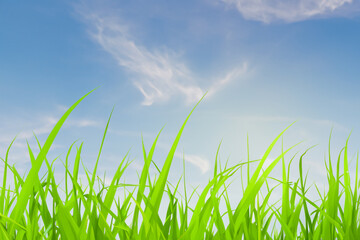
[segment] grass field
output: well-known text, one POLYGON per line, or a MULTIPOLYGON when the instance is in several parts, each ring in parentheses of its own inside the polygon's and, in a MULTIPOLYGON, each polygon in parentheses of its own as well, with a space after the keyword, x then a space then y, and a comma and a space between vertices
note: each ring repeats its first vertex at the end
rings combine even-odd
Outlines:
POLYGON ((186 192, 185 171, 183 178, 174 184, 167 181, 174 154, 183 130, 196 105, 192 110, 181 127, 161 169, 152 160, 159 134, 148 151, 143 145, 144 165, 137 185, 122 183, 122 177, 130 163, 125 156, 119 165, 109 185, 105 185, 97 175, 97 170, 101 151, 107 131, 111 116, 106 126, 98 157, 92 172, 86 171, 87 183, 84 187, 79 180, 79 173, 82 144, 78 146, 74 144, 69 148, 65 163, 65 189, 62 193, 54 176, 53 161, 47 160, 47 155, 56 136, 67 118, 74 109, 90 92, 67 110, 54 127, 43 145, 38 145, 40 150, 38 155, 34 156, 33 151, 28 144, 28 151, 32 166, 25 178, 20 175, 14 166, 9 165, 8 153, 10 146, 3 160, 3 172, 0 196, 0 239, 157 239, 181 239, 188 240, 213 239, 360 239, 358 178, 358 169, 356 161, 356 181, 351 182, 348 164, 348 140, 336 159, 331 160, 329 143, 329 159, 324 163, 327 170, 328 187, 325 193, 319 193, 319 199, 309 199, 308 195, 307 176, 302 166, 302 160, 307 151, 299 157, 292 157, 289 165, 285 164, 285 154, 297 145, 283 151, 273 162, 265 167, 265 162, 274 146, 289 127, 279 134, 266 150, 261 159, 245 161, 233 166, 223 166, 218 159, 218 148, 215 160, 213 177, 200 193, 186 192), (269 175, 277 164, 282 164, 282 179, 277 179, 283 195, 277 204, 270 204, 269 199, 274 189, 268 186, 269 175), (244 170, 242 199, 235 205, 230 204, 228 188, 234 174, 244 170), (299 180, 290 182, 288 177, 291 163, 299 165, 299 180), (152 164, 159 170, 156 179, 150 179, 149 169, 152 164), (40 176, 39 171, 43 166, 48 169, 44 176, 40 176), (166 216, 160 216, 159 209, 167 209, 166 216), (185 191, 181 195, 178 191, 180 184, 184 186, 185 191), (72 151, 76 152, 76 159, 68 159, 72 151), (190 199, 197 202, 194 206, 190 206, 190 199), (122 198, 117 195, 120 191, 125 192, 122 198), (265 188, 267 192, 260 194, 260 189, 265 188), (255 171, 250 171, 250 165, 255 167, 255 171), (15 184, 8 184, 11 177, 15 184))

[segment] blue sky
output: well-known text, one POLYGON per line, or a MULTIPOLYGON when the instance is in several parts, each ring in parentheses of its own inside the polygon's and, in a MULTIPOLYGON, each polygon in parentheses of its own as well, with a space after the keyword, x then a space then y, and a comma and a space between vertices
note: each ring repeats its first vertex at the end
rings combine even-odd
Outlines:
MULTIPOLYGON (((185 153, 187 180, 191 185, 205 184, 211 175, 217 147, 222 138, 221 159, 234 164, 246 159, 246 134, 249 133, 251 158, 260 158, 273 139, 292 122, 299 120, 284 135, 285 148, 305 139, 288 157, 315 144, 320 144, 310 152, 304 164, 314 182, 320 183, 326 179, 324 161, 330 129, 333 125, 332 151, 335 157, 351 131, 350 152, 351 158, 358 151, 360 106, 359 87, 360 66, 358 58, 360 54, 360 2, 352 0, 315 0, 283 1, 217 0, 174 1, 155 0, 112 1, 64 1, 0 2, 0 156, 4 158, 7 147, 15 135, 19 137, 10 152, 10 161, 24 171, 31 166, 26 153, 25 138, 36 148, 32 132, 43 142, 54 124, 69 106, 87 92, 99 86, 101 87, 83 101, 70 117, 55 142, 51 154, 63 160, 68 147, 75 140, 84 141, 83 162, 88 168, 92 169, 108 116, 115 104, 115 108, 99 167, 101 172, 111 173, 129 149, 133 162, 127 176, 133 181, 142 164, 141 132, 144 136, 145 146, 149 149, 159 130, 165 125, 153 160, 161 165, 182 123, 199 98, 208 90, 207 95, 190 118, 177 151, 170 178, 175 181, 181 176, 181 153, 185 153)), ((279 143, 270 159, 281 153, 279 143)), ((62 174, 61 162, 55 164, 62 174)), ((296 161, 293 172, 296 177, 296 161)))

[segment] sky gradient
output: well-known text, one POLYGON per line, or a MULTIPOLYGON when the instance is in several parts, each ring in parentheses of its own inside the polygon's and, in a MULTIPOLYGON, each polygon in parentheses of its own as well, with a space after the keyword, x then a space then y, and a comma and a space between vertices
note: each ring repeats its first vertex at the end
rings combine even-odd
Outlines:
MULTIPOLYGON (((17 134, 17 139, 9 154, 10 162, 25 172, 30 166, 25 139, 36 149, 33 131, 43 143, 56 122, 70 105, 92 89, 101 86, 80 104, 71 115, 56 139, 50 155, 64 160, 67 149, 73 141, 84 142, 82 161, 87 168, 93 168, 104 129, 111 110, 115 106, 98 171, 111 174, 130 148, 130 158, 133 162, 126 177, 135 182, 142 165, 141 133, 147 150, 164 125, 153 161, 161 166, 181 125, 190 111, 203 94, 208 93, 192 115, 184 131, 173 164, 170 180, 174 182, 181 176, 183 152, 186 160, 187 181, 191 186, 204 185, 211 176, 217 147, 222 139, 221 161, 233 164, 246 160, 246 139, 249 134, 250 154, 252 159, 259 159, 275 137, 290 124, 297 121, 284 135, 284 150, 303 140, 305 141, 287 156, 287 161, 297 152, 301 153, 314 144, 320 144, 310 151, 304 163, 305 169, 309 169, 309 179, 320 184, 326 179, 324 162, 330 131, 333 126, 332 151, 334 159, 350 134, 350 157, 354 157, 360 146, 360 97, 359 93, 360 85, 360 3, 354 0, 317 0, 283 1, 219 0, 171 1, 159 0, 109 1, 72 1, 0 2, 0 155, 3 159, 11 141, 17 134)), ((270 155, 269 162, 281 153, 281 140, 270 155)), ((56 161, 54 169, 63 175, 62 161, 56 161)), ((296 178, 298 164, 296 159, 292 173, 296 178)), ((279 174, 279 168, 273 174, 279 174)))

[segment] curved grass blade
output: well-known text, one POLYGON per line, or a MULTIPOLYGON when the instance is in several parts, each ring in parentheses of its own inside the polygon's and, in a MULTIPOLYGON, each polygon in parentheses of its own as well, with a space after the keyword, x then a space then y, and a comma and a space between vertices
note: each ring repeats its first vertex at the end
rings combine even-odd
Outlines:
POLYGON ((175 152, 176 149, 181 136, 187 122, 193 112, 198 105, 205 96, 206 94, 198 101, 198 102, 191 111, 190 113, 184 122, 178 133, 174 142, 166 159, 158 179, 153 189, 150 194, 149 201, 149 202, 152 207, 152 210, 148 207, 145 208, 145 215, 147 215, 148 219, 152 220, 152 215, 156 216, 157 213, 159 209, 161 201, 164 191, 170 169, 175 152))
MULTIPOLYGON (((43 147, 39 153, 34 164, 25 180, 15 206, 11 214, 11 218, 16 222, 19 220, 25 209, 30 195, 32 190, 35 183, 34 179, 36 179, 37 175, 46 156, 52 144, 65 121, 78 104, 86 97, 96 89, 94 89, 85 95, 69 108, 56 124, 50 133, 43 147)), ((14 226, 15 225, 11 224, 9 229, 10 235, 14 235, 14 226)))

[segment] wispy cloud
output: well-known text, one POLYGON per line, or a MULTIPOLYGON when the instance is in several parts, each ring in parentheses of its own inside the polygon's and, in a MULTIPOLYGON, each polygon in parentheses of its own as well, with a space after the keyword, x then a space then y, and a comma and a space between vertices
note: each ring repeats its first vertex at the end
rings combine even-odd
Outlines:
MULTIPOLYGON (((36 125, 40 125, 41 126, 35 128, 31 130, 31 129, 20 132, 18 136, 17 135, 17 139, 27 139, 31 138, 35 134, 36 136, 40 136, 45 134, 49 134, 55 125, 57 123, 58 119, 54 117, 47 117, 40 121, 42 122, 36 125)), ((69 121, 65 123, 64 127, 78 127, 76 128, 89 127, 97 126, 100 124, 99 123, 93 120, 85 119, 75 119, 73 120, 69 120, 69 121)))
POLYGON ((210 170, 210 165, 209 161, 205 158, 198 155, 188 154, 184 154, 184 155, 180 153, 176 152, 175 155, 175 157, 183 159, 181 158, 183 158, 188 162, 194 165, 200 169, 203 175, 205 173, 210 170))
POLYGON ((81 127, 79 128, 86 127, 93 127, 100 126, 100 123, 97 121, 89 119, 76 119, 74 120, 69 120, 67 124, 67 126, 72 127, 81 127))
MULTIPOLYGON (((10 143, 12 139, 16 136, 16 140, 23 140, 32 138, 34 135, 39 136, 49 134, 59 119, 55 117, 51 116, 44 117, 33 119, 31 125, 27 119, 14 119, 15 124, 12 126, 7 123, 4 125, 8 125, 7 129, 2 129, 2 134, 0 138, 0 143, 10 143), (18 132, 14 132, 20 130, 15 128, 18 126, 27 126, 18 132)), ((78 128, 99 126, 100 124, 99 122, 89 119, 70 119, 65 123, 64 128, 70 128, 74 127, 78 128)))
MULTIPOLYGON (((128 30, 126 24, 117 17, 107 11, 101 13, 99 10, 91 9, 84 4, 78 7, 78 11, 91 29, 90 34, 97 43, 116 60, 119 65, 133 75, 133 85, 144 95, 143 105, 151 105, 156 102, 167 101, 172 97, 179 94, 185 96, 186 103, 190 104, 197 101, 202 97, 206 89, 197 85, 194 75, 176 53, 170 49, 154 50, 150 50, 134 38, 128 30)), ((213 85, 208 88, 211 96, 227 83, 245 73, 247 64, 243 64, 240 68, 236 68, 227 73, 224 78, 214 81, 213 85)))
POLYGON ((33 137, 34 133, 37 136, 50 133, 57 121, 57 119, 53 117, 46 117, 41 120, 40 126, 36 127, 37 128, 27 130, 20 132, 18 136, 17 135, 17 139, 28 139, 32 137, 33 137))
POLYGON ((50 133, 50 132, 56 123, 57 119, 53 117, 42 117, 44 118, 34 119, 33 120, 32 124, 29 124, 28 119, 13 119, 13 126, 12 124, 8 122, 5 124, 7 127, 6 129, 2 129, 2 134, 0 138, 0 143, 10 143, 12 139, 16 136, 17 141, 18 140, 22 140, 32 138, 34 135, 39 136, 50 133), (16 132, 14 131, 19 131, 19 129, 15 129, 16 126, 25 126, 20 132, 16 132))
POLYGON ((246 62, 245 61, 242 65, 237 68, 236 68, 229 72, 222 78, 218 80, 209 88, 207 96, 209 97, 213 95, 214 93, 218 91, 223 87, 236 79, 240 78, 245 75, 248 71, 248 63, 246 62))
POLYGON ((244 18, 254 20, 260 21, 265 23, 269 23, 278 20, 282 20, 288 22, 293 22, 305 20, 317 16, 327 16, 334 15, 338 10, 342 8, 348 4, 352 4, 353 0, 293 0, 286 1, 280 0, 256 0, 258 1, 250 0, 219 0, 231 6, 236 7, 238 11, 242 14, 244 18))
MULTIPOLYGON (((38 137, 46 137, 52 130, 55 125, 58 122, 59 118, 54 116, 59 114, 54 114, 53 116, 49 116, 22 118, 12 117, 11 119, 5 118, 0 119, 0 157, 5 157, 6 152, 12 140, 16 137, 14 144, 10 147, 10 161, 22 165, 21 169, 24 170, 24 164, 30 162, 27 144, 27 139, 31 146, 31 141, 35 141, 34 134, 38 137), (6 128, 1 128, 1 126, 6 126, 6 128)), ((62 128, 77 128, 92 127, 100 125, 98 122, 90 119, 69 119, 62 128)), ((64 146, 60 144, 52 144, 51 148, 54 149, 59 148, 63 148, 64 146)), ((38 149, 36 147, 32 150, 36 153, 38 149)), ((36 141, 34 146, 37 146, 36 141)))

